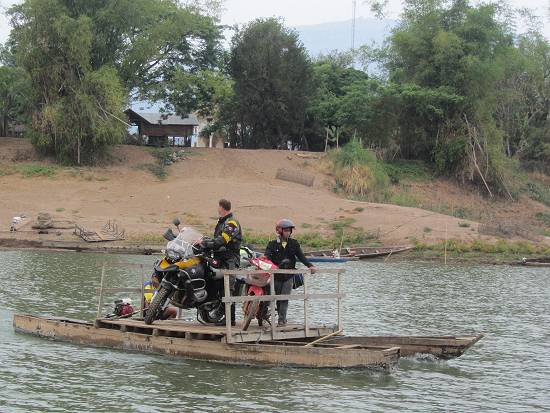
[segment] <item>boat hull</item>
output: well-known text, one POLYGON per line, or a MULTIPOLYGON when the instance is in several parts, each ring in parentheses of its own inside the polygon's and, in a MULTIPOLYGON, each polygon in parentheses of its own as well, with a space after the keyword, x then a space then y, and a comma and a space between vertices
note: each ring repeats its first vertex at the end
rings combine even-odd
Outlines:
POLYGON ((28 315, 14 315, 13 324, 16 332, 84 345, 117 349, 170 355, 184 358, 204 360, 232 364, 303 367, 318 368, 362 368, 390 370, 396 365, 400 356, 399 348, 384 348, 378 347, 371 349, 366 348, 344 349, 326 347, 286 346, 288 345, 246 343, 228 344, 223 340, 193 339, 165 336, 157 331, 157 335, 123 331, 119 329, 99 328, 90 322, 75 320, 47 318, 28 315))

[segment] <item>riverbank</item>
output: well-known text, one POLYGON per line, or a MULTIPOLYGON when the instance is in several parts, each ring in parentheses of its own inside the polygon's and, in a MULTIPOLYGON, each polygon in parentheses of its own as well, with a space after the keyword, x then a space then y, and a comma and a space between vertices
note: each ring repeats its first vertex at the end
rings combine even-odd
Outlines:
MULTIPOLYGON (((550 258, 550 247, 540 246, 525 242, 507 242, 502 240, 495 242, 480 242, 464 243, 454 240, 448 240, 446 247, 444 242, 430 245, 418 244, 411 250, 393 255, 361 261, 366 263, 371 262, 398 262, 403 261, 438 262, 452 264, 477 264, 500 265, 516 263, 525 258, 550 258)), ((0 249, 7 250, 26 249, 86 252, 114 254, 122 254, 145 255, 160 254, 166 244, 154 243, 145 244, 122 241, 117 241, 105 243, 89 243, 82 241, 34 240, 10 238, 0 238, 0 249)), ((257 244, 251 246, 258 251, 263 251, 264 246, 257 244)), ((304 251, 310 250, 306 243, 304 251)))
MULTIPOLYGON (((417 207, 375 203, 346 199, 334 192, 334 177, 316 167, 322 154, 269 150, 252 150, 184 148, 184 158, 165 168, 163 178, 153 174, 150 167, 156 165, 156 149, 123 145, 115 148, 110 164, 91 168, 62 167, 37 156, 27 139, 1 138, 0 147, 0 238, 43 242, 48 241, 79 242, 70 229, 41 234, 30 229, 40 212, 49 213, 56 220, 72 223, 91 231, 101 232, 106 223, 115 222, 125 233, 126 241, 109 243, 114 248, 77 244, 78 249, 117 250, 119 245, 138 248, 165 245, 161 235, 174 217, 206 234, 210 234, 216 222, 217 200, 223 197, 232 200, 234 211, 244 230, 245 242, 262 246, 274 235, 274 222, 283 217, 290 217, 296 224, 295 236, 310 250, 357 245, 408 245, 416 243, 434 244, 446 239, 457 239, 465 242, 494 241, 501 237, 550 245, 547 218, 550 214, 550 208, 531 200, 525 200, 515 203, 494 203, 490 205, 464 188, 453 187, 451 182, 430 177, 426 182, 411 181, 408 191, 431 200, 433 204, 414 203, 410 197, 399 201, 417 207), (312 178, 313 184, 308 186, 276 178, 280 169, 312 178), (26 225, 14 236, 8 231, 13 217, 26 215, 26 225), (474 210, 485 210, 495 218, 489 223, 475 218, 474 210)), ((402 177, 401 187, 408 181, 402 177)))

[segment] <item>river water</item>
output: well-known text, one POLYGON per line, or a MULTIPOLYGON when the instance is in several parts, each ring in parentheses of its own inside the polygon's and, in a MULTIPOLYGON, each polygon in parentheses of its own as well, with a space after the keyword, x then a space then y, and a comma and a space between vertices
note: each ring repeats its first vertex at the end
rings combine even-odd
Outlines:
MULTIPOLYGON (((347 334, 459 335, 483 332, 486 336, 460 358, 448 362, 405 357, 391 374, 378 372, 230 366, 206 362, 74 345, 14 333, 11 322, 14 312, 93 319, 97 308, 95 290, 99 283, 102 261, 143 263, 148 273, 155 257, 36 251, 0 251, 0 277, 4 282, 0 294, 0 412, 133 412, 234 411, 296 412, 433 411, 490 411, 509 412, 550 410, 550 273, 549 269, 499 266, 463 266, 411 263, 358 262, 346 264, 345 286, 344 325, 347 334)), ((119 266, 109 268, 109 286, 138 286, 141 279, 140 268, 119 266)), ((311 307, 320 321, 334 320, 334 303, 321 302, 311 307)), ((334 286, 334 276, 326 275, 316 278, 316 286, 325 290, 334 286)), ((289 309, 289 318, 299 322, 300 310, 296 304, 289 309)))

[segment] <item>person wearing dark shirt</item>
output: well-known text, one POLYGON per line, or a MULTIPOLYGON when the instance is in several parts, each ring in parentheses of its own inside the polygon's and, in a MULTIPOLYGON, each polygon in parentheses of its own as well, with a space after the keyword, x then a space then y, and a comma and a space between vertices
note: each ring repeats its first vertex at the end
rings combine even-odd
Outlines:
MULTIPOLYGON (((311 273, 315 273, 315 267, 307 259, 302 251, 299 242, 290 237, 295 227, 294 223, 288 219, 282 219, 277 222, 276 226, 277 238, 268 242, 266 249, 265 256, 282 269, 295 269, 296 261, 299 260, 310 269, 311 273)), ((274 282, 275 286, 275 294, 280 295, 290 295, 293 284, 293 274, 276 274, 274 282)), ((277 301, 278 326, 283 326, 287 324, 287 320, 288 300, 277 301)))
MULTIPOLYGON (((242 232, 240 224, 231 212, 231 202, 225 199, 220 199, 218 205, 218 212, 219 218, 214 231, 213 239, 209 239, 200 243, 202 246, 213 249, 214 253, 214 258, 220 263, 220 267, 232 270, 239 267, 240 259, 240 247, 242 239, 242 232)), ((235 303, 231 304, 231 323, 235 326, 235 303)), ((223 294, 223 280, 219 280, 217 287, 219 292, 223 294)), ((235 279, 231 276, 230 281, 231 289, 234 295, 235 283, 235 279)))

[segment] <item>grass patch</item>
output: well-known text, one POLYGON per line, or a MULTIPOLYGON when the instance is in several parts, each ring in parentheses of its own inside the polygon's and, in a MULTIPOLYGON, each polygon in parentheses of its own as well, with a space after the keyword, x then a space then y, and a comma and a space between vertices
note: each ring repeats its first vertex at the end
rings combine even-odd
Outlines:
POLYGON ((56 175, 58 168, 54 166, 43 165, 35 164, 28 164, 26 165, 22 165, 17 167, 17 171, 22 175, 27 178, 36 177, 52 177, 56 175))
POLYGON ((535 214, 535 218, 540 221, 544 223, 545 225, 550 226, 550 213, 544 212, 539 212, 535 214))
POLYGON ((538 182, 533 181, 526 183, 526 191, 528 196, 532 199, 542 203, 546 205, 546 206, 550 206, 550 186, 538 182))
POLYGON ((141 170, 145 170, 151 173, 158 178, 158 179, 163 180, 167 177, 167 173, 164 166, 157 163, 153 164, 144 163, 136 166, 135 168, 141 170))
POLYGON ((386 191, 384 194, 384 203, 394 204, 395 205, 407 207, 422 207, 419 200, 416 197, 416 196, 410 193, 407 187, 401 185, 400 189, 396 192, 390 192, 386 191))
POLYGON ((365 208, 363 207, 356 207, 352 210, 358 212, 363 212, 365 208))
POLYGON ((346 228, 350 227, 355 221, 355 219, 351 218, 342 218, 334 221, 329 224, 329 227, 334 231, 340 231, 340 232, 346 228))
POLYGON ((65 208, 64 208, 60 207, 62 208, 58 208, 57 207, 56 212, 61 212, 65 211, 65 208))
POLYGON ((470 227, 470 224, 466 222, 460 222, 459 221, 458 226, 462 228, 466 228, 470 227))
POLYGON ((432 228, 428 227, 424 227, 423 231, 425 232, 423 233, 430 233, 432 232, 432 228))
MULTIPOLYGON (((541 255, 550 255, 550 247, 545 245, 535 244, 525 241, 515 241, 499 240, 495 242, 491 242, 482 240, 477 240, 469 242, 451 239, 446 242, 446 249, 448 253, 467 253, 476 252, 488 254, 492 254, 519 255, 517 254, 530 255, 538 254, 541 255)), ((425 244, 415 240, 415 249, 418 251, 434 251, 441 252, 445 250, 445 241, 433 244, 425 244)))
POLYGON ((12 166, 4 165, 0 165, 0 177, 14 174, 17 172, 15 168, 12 166))
MULTIPOLYGON (((336 234, 329 236, 323 233, 317 232, 307 232, 295 235, 295 237, 300 243, 303 250, 320 249, 332 249, 340 246, 341 244, 345 246, 353 246, 368 243, 375 244, 379 244, 379 235, 374 233, 366 232, 361 229, 354 229, 345 233, 343 237, 336 234)), ((250 245, 255 249, 259 251, 263 251, 270 240, 274 239, 274 234, 256 233, 251 231, 245 230, 243 236, 243 244, 250 245)))
POLYGON ((271 234, 262 233, 258 233, 251 231, 245 229, 243 232, 243 245, 250 245, 259 250, 259 251, 263 251, 267 245, 270 240, 275 237, 271 234))
POLYGON ((403 160, 399 161, 382 163, 384 169, 390 180, 393 184, 397 184, 405 179, 415 181, 426 181, 432 179, 432 171, 421 161, 412 161, 403 160))
POLYGON ((313 225, 308 223, 303 223, 301 226, 301 227, 306 229, 309 228, 313 227, 313 225))
POLYGON ((134 234, 129 236, 128 239, 129 241, 139 243, 143 243, 160 244, 164 245, 167 241, 162 237, 163 236, 156 233, 145 233, 141 234, 134 234))

